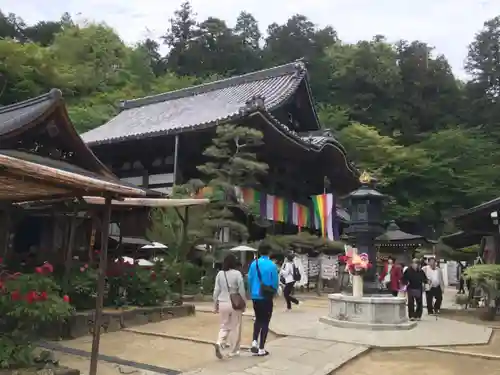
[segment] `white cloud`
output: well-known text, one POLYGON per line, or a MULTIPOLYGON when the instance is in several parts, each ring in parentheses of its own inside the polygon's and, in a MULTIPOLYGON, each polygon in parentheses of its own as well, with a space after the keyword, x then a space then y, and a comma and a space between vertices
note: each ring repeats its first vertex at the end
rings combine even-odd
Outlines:
MULTIPOLYGON (((362 39, 368 39, 377 34, 385 35, 391 41, 401 39, 425 41, 436 48, 436 52, 446 55, 453 67, 456 74, 464 77, 463 62, 467 52, 467 46, 472 40, 476 32, 480 30, 484 21, 500 14, 500 0, 423 0, 419 2, 411 0, 254 0, 250 2, 238 0, 192 0, 191 3, 200 20, 210 15, 226 20, 229 24, 233 24, 239 12, 245 10, 253 14, 258 20, 263 30, 272 22, 282 23, 293 14, 302 13, 319 25, 332 25, 337 31, 342 40, 352 42, 362 39)), ((63 12, 68 11, 73 17, 99 21, 104 21, 117 30, 125 41, 132 43, 146 37, 158 37, 164 33, 167 28, 169 19, 182 2, 181 0, 52 0, 49 7, 46 1, 38 0, 0 0, 0 9, 5 12, 14 12, 30 23, 42 19, 58 19, 63 12)))

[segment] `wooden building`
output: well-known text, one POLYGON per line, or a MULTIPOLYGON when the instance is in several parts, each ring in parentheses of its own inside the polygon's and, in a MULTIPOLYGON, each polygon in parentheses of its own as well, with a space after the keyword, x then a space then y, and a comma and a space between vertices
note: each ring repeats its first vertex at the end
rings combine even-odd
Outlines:
POLYGON ((497 198, 466 210, 459 214, 451 218, 459 231, 449 235, 441 237, 440 241, 456 250, 475 245, 479 245, 479 256, 484 263, 493 263, 500 264, 500 198, 497 198))
MULTIPOLYGON (((70 208, 65 202, 72 202, 73 198, 87 195, 102 196, 141 196, 146 194, 145 190, 119 180, 94 154, 81 139, 70 121, 61 92, 55 89, 48 93, 22 102, 0 108, 0 225, 2 229, 0 237, 0 257, 5 257, 5 254, 37 257, 43 251, 46 260, 51 260, 68 248, 70 217, 78 217, 79 224, 84 224, 83 215, 70 208), (46 202, 43 206, 36 205, 36 201, 46 202)), ((77 232, 75 242, 88 246, 90 237, 90 226, 77 232)))
MULTIPOLYGON (((119 114, 104 125, 84 133, 82 138, 103 163, 124 181, 169 194, 173 184, 183 183, 193 178, 201 177, 196 167, 204 163, 202 152, 210 144, 218 125, 230 123, 256 128, 263 132, 265 145, 258 152, 259 159, 269 164, 269 173, 260 183, 266 194, 273 194, 303 204, 309 204, 311 195, 324 193, 326 177, 330 183, 328 190, 340 198, 359 185, 357 170, 350 162, 344 148, 331 133, 322 129, 313 101, 306 66, 301 60, 286 65, 171 92, 122 102, 119 114)), ((339 217, 346 218, 346 213, 339 208, 339 217)))

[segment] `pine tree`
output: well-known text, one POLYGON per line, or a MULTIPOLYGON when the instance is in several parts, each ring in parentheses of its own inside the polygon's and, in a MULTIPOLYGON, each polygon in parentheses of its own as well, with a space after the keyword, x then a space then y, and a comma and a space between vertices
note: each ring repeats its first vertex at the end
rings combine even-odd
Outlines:
POLYGON ((248 229, 245 223, 238 219, 235 213, 239 211, 245 213, 246 218, 255 212, 255 208, 247 205, 235 195, 235 187, 254 186, 258 184, 258 179, 267 173, 268 165, 258 160, 255 151, 263 142, 263 135, 260 131, 247 127, 235 125, 221 125, 216 130, 216 136, 211 145, 202 153, 210 160, 197 168, 208 178, 208 186, 211 191, 211 202, 204 218, 204 226, 208 236, 214 237, 225 228, 229 228, 232 241, 245 242, 248 238, 248 229))

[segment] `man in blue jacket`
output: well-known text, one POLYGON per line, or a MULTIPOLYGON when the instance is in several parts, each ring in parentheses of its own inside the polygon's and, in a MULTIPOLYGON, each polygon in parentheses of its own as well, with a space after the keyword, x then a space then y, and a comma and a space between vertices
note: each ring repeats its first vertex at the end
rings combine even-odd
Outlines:
POLYGON ((274 263, 270 260, 269 255, 271 249, 269 245, 262 243, 259 247, 258 252, 260 257, 252 262, 249 268, 248 275, 248 283, 253 304, 255 318, 251 351, 258 356, 265 356, 269 354, 264 348, 268 333, 270 320, 271 320, 273 309, 273 299, 278 289, 279 283, 278 269, 274 263), (258 343, 259 336, 260 334, 260 342, 258 343))

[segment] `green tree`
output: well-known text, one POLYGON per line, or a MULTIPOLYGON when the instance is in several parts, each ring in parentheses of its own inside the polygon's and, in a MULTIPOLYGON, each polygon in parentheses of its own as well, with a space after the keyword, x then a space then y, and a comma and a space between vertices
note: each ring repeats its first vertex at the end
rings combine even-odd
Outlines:
POLYGON ((466 94, 469 104, 466 115, 468 123, 473 126, 481 126, 499 138, 498 130, 500 111, 498 104, 498 97, 500 94, 500 16, 499 16, 485 22, 482 30, 476 34, 473 42, 469 45, 469 49, 465 67, 468 73, 472 76, 472 80, 466 84, 466 94))
POLYGON ((331 46, 326 51, 325 61, 328 67, 328 77, 327 81, 328 102, 332 105, 344 108, 352 120, 365 124, 370 124, 386 135, 391 135, 406 125, 399 121, 401 115, 396 105, 397 99, 401 92, 401 81, 400 70, 396 62, 396 54, 392 46, 379 37, 370 42, 363 41, 353 45, 339 43, 331 46))
POLYGON ((207 238, 213 238, 219 235, 224 228, 228 228, 230 232, 231 242, 245 242, 248 238, 248 232, 246 221, 237 213, 244 213, 244 217, 254 212, 253 208, 246 205, 235 196, 235 187, 253 186, 258 183, 258 178, 266 174, 268 165, 257 160, 256 148, 262 145, 263 134, 258 130, 236 125, 220 125, 216 131, 216 137, 212 140, 213 144, 206 149, 203 154, 209 159, 205 164, 198 166, 199 171, 203 173, 208 180, 207 186, 212 190, 211 203, 204 219, 204 228, 207 232, 207 238))
POLYGON ((170 26, 168 31, 162 38, 164 43, 171 48, 167 61, 167 66, 169 70, 181 75, 186 75, 192 72, 190 69, 190 62, 187 55, 189 46, 195 35, 196 25, 195 14, 188 0, 182 3, 180 8, 174 12, 174 17, 169 20, 170 26))

